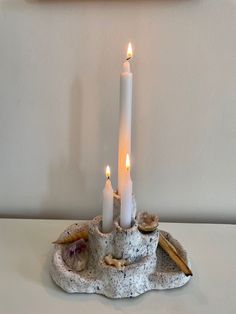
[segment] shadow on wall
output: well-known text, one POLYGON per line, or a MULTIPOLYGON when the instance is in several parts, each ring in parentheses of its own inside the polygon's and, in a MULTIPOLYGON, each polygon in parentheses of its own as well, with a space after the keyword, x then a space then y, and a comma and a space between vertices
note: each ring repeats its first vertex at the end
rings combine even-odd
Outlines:
POLYGON ((132 3, 139 2, 146 2, 144 3, 151 2, 158 2, 158 3, 162 2, 166 4, 167 3, 175 2, 173 3, 182 2, 189 2, 194 0, 25 0, 25 2, 32 3, 66 3, 85 2, 110 2, 108 3, 115 2, 125 2, 123 3, 132 2, 132 3))
MULTIPOLYGON (((52 161, 48 174, 48 192, 42 205, 41 216, 45 218, 64 218, 66 208, 70 209, 76 207, 76 203, 79 204, 87 202, 83 198, 85 197, 86 183, 86 174, 81 165, 81 159, 83 146, 81 138, 82 136, 83 102, 83 98, 82 89, 79 80, 75 79, 72 85, 71 91, 71 95, 69 119, 69 136, 68 140, 69 150, 69 155, 57 162, 52 161), (54 208, 52 208, 52 204, 54 204, 54 208)), ((75 217, 69 217, 69 211, 66 216, 70 219, 75 217)), ((81 219, 86 217, 81 216, 81 219)))
POLYGON ((136 3, 144 3, 146 4, 151 3, 155 3, 162 4, 166 7, 172 4, 180 3, 187 2, 185 3, 192 2, 197 2, 197 0, 25 0, 21 1, 17 0, 2 0, 0 6, 1 8, 5 9, 22 8, 23 3, 27 4, 38 5, 43 5, 60 4, 65 5, 65 4, 86 3, 104 3, 115 4, 119 3, 128 5, 128 4, 132 5, 136 3))

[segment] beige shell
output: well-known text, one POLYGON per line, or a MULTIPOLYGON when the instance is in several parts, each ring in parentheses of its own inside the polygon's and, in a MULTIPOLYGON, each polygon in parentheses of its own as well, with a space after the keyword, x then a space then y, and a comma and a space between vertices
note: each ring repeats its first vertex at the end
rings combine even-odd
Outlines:
POLYGON ((105 260, 104 258, 106 264, 112 266, 113 266, 117 269, 119 270, 123 270, 126 265, 127 265, 127 261, 123 259, 117 259, 112 257, 111 255, 109 255, 105 256, 105 260))
POLYGON ((72 243, 80 239, 88 240, 88 224, 83 223, 77 223, 70 226, 61 234, 57 240, 52 243, 55 244, 67 244, 72 243))
POLYGON ((149 213, 146 211, 144 212, 140 212, 138 215, 138 229, 143 232, 150 232, 155 231, 158 225, 159 219, 157 215, 149 213))

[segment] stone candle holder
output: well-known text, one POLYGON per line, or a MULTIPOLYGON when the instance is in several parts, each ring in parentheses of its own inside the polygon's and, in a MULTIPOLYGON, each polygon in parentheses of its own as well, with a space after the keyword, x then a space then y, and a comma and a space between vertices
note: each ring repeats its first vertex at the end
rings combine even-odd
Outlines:
MULTIPOLYGON (((101 230, 101 217, 97 216, 93 220, 88 222, 88 230, 89 234, 88 239, 89 255, 87 265, 84 270, 79 272, 74 270, 67 266, 63 259, 63 252, 64 246, 56 243, 53 255, 50 272, 53 280, 64 290, 69 293, 95 293, 104 295, 111 298, 119 298, 134 297, 150 290, 160 290, 180 287, 189 281, 190 277, 186 277, 178 268, 169 257, 158 245, 159 237, 161 231, 176 248, 183 259, 189 263, 186 253, 180 243, 169 234, 163 231, 156 230, 150 233, 145 234, 139 231, 137 221, 134 220, 131 229, 124 229, 119 226, 118 219, 114 222, 114 226, 111 233, 104 234, 101 230), (126 261, 126 265, 120 269, 106 263, 105 257, 110 255, 117 260, 121 259, 126 261)), ((68 228, 71 229, 76 228, 76 223, 68 228)))

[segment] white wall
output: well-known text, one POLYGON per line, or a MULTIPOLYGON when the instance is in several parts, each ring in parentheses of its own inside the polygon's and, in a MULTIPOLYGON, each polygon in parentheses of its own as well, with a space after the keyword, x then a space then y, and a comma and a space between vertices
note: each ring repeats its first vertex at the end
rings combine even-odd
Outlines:
POLYGON ((236 0, 186 0, 120 1, 16 0, 0 0, 0 217, 51 217, 82 218, 91 217, 101 212, 101 192, 104 182, 104 167, 109 162, 113 170, 112 177, 114 187, 116 180, 119 98, 119 74, 128 41, 132 41, 135 47, 135 57, 132 63, 134 78, 133 131, 133 165, 132 174, 137 201, 140 209, 150 209, 158 212, 162 220, 215 221, 236 222, 236 41, 236 0))

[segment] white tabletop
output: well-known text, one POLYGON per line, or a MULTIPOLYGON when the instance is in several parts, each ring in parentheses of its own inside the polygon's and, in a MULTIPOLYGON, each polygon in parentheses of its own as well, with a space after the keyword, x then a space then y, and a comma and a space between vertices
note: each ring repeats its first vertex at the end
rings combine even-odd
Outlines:
POLYGON ((51 242, 73 221, 45 220, 30 220, 0 219, 0 313, 5 314, 32 314, 51 313, 64 314, 74 313, 119 314, 156 313, 160 314, 175 313, 187 314, 202 313, 215 313, 236 314, 236 252, 235 248, 236 232, 236 225, 228 225, 190 224, 164 223, 160 224, 160 228, 168 231, 183 244, 191 258, 194 276, 186 286, 172 290, 149 292, 137 298, 132 299, 112 300, 96 295, 81 295, 77 294, 71 295, 64 292, 53 283, 49 275, 48 270, 52 247, 51 242))

